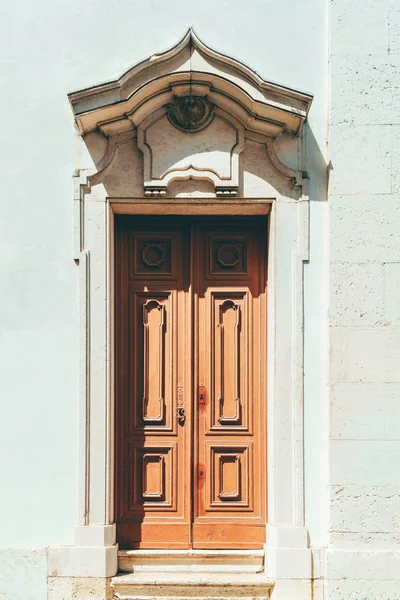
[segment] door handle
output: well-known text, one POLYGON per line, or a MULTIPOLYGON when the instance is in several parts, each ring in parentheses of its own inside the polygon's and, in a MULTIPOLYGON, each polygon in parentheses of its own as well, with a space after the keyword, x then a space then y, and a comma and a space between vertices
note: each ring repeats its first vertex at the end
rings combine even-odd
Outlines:
POLYGON ((176 411, 177 415, 177 420, 179 424, 179 425, 183 426, 185 422, 186 418, 185 409, 182 407, 177 407, 176 411))

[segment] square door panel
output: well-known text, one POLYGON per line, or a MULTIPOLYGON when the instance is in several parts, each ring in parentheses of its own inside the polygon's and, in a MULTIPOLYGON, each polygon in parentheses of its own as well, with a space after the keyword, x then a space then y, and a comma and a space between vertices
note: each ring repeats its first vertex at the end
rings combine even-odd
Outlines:
POLYGON ((248 268, 248 247, 249 241, 247 237, 241 236, 222 237, 217 235, 210 235, 208 245, 209 271, 210 275, 230 276, 239 274, 246 275, 248 268))
POLYGON ((159 276, 171 275, 173 271, 172 261, 173 243, 172 237, 168 237, 160 235, 149 234, 142 236, 135 236, 132 240, 133 266, 133 275, 137 277, 141 275, 146 276, 159 276))
POLYGON ((165 511, 176 511, 176 471, 177 467, 176 458, 177 451, 176 444, 166 445, 153 445, 139 446, 140 442, 131 442, 129 471, 131 476, 132 504, 130 511, 142 513, 165 511))
POLYGON ((235 445, 207 443, 208 457, 209 467, 208 471, 209 475, 208 479, 209 487, 209 507, 205 510, 234 512, 249 511, 253 510, 252 504, 253 478, 252 444, 235 445))

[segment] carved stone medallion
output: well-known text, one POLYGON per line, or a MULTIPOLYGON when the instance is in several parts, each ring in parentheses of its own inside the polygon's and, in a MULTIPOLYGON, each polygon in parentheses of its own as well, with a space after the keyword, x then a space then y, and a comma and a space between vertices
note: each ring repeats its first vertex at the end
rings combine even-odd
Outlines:
POLYGON ((206 97, 196 96, 184 96, 176 97, 168 106, 167 116, 169 120, 174 126, 183 131, 190 132, 200 131, 209 125, 213 117, 213 113, 214 105, 209 102, 206 97))

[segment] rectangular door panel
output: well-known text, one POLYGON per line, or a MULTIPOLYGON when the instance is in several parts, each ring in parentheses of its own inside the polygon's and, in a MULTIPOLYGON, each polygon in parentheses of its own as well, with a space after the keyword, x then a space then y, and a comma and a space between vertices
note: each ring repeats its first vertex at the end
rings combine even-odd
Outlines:
POLYGON ((210 475, 206 482, 210 487, 206 495, 208 503, 205 507, 206 512, 218 514, 227 510, 238 512, 253 511, 253 496, 252 477, 253 467, 252 444, 240 445, 222 445, 211 442, 206 442, 206 455, 209 461, 206 469, 210 475))
POLYGON ((211 419, 209 429, 216 432, 226 433, 230 431, 236 434, 239 428, 241 432, 248 431, 250 419, 248 398, 249 394, 249 379, 248 375, 249 353, 249 305, 248 290, 224 290, 209 288, 211 333, 210 345, 211 379, 212 385, 210 389, 211 419))
POLYGON ((203 523, 197 520, 193 523, 193 543, 192 547, 196 549, 261 549, 265 543, 265 524, 256 525, 244 524, 240 521, 236 522, 219 519, 209 519, 203 523))
POLYGON ((174 397, 173 383, 174 379, 174 348, 177 344, 175 315, 177 310, 177 290, 168 290, 165 286, 162 290, 154 289, 144 292, 130 288, 131 306, 132 333, 131 356, 136 357, 132 362, 132 388, 137 401, 132 403, 134 409, 130 432, 143 431, 163 434, 167 431, 172 431, 177 428, 173 413, 174 397))
POLYGON ((121 549, 132 549, 136 548, 147 549, 187 549, 193 547, 191 543, 191 534, 190 527, 185 523, 174 522, 162 520, 157 523, 148 520, 136 521, 132 520, 128 522, 124 521, 119 522, 117 526, 117 536, 119 543, 121 549))
POLYGON ((137 443, 131 442, 131 452, 128 453, 129 461, 133 467, 130 471, 129 489, 133 491, 130 495, 131 503, 125 514, 141 515, 143 510, 162 511, 168 510, 175 513, 177 509, 177 490, 176 486, 177 474, 177 444, 159 445, 146 443, 144 447, 138 447, 137 443))

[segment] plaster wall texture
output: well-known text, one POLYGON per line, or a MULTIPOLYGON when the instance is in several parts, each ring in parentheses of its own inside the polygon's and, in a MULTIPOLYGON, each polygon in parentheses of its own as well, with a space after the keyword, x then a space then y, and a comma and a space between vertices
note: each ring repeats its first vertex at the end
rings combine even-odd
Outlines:
POLYGON ((329 314, 330 338, 330 489, 329 546, 326 565, 326 598, 398 599, 400 572, 399 564, 400 548, 398 509, 400 495, 399 364, 400 353, 399 298, 400 247, 398 237, 400 223, 399 198, 399 144, 400 98, 398 92, 400 72, 400 48, 398 43, 399 11, 398 3, 387 0, 370 2, 334 0, 331 5, 330 81, 331 103, 329 136, 331 165, 329 189, 330 224, 330 291, 329 314))

